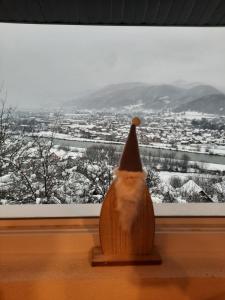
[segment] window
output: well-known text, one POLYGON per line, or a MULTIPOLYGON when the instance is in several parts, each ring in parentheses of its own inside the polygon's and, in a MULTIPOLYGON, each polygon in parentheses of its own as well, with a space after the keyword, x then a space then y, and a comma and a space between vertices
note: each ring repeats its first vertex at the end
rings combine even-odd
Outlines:
POLYGON ((158 214, 224 214, 225 188, 225 89, 224 81, 225 71, 225 54, 224 28, 117 27, 7 24, 0 23, 0 98, 0 205, 1 217, 8 215, 12 216, 75 215, 97 215, 103 198, 112 179, 112 171, 117 165, 123 145, 127 137, 131 118, 137 115, 142 119, 142 126, 137 130, 143 164, 148 174, 147 181, 158 214))

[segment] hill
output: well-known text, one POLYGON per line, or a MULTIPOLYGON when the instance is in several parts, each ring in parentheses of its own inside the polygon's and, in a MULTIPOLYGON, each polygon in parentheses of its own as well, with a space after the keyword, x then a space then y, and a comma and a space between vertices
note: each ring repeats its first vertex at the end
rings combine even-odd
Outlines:
POLYGON ((175 111, 179 112, 184 111, 196 111, 211 114, 221 114, 225 115, 225 95, 223 94, 215 94, 213 95, 207 95, 182 105, 176 108, 175 111))
POLYGON ((208 97, 213 96, 215 99, 217 95, 222 98, 225 96, 219 90, 209 85, 198 85, 178 86, 166 84, 154 85, 138 82, 127 82, 129 83, 124 83, 109 85, 95 91, 68 101, 64 104, 64 108, 107 110, 111 109, 116 110, 146 110, 161 111, 169 109, 179 111, 183 109, 189 108, 188 104, 198 100, 200 101, 196 107, 200 112, 206 109, 205 104, 210 105, 210 101, 207 102, 208 97), (206 98, 206 104, 203 103, 206 98))

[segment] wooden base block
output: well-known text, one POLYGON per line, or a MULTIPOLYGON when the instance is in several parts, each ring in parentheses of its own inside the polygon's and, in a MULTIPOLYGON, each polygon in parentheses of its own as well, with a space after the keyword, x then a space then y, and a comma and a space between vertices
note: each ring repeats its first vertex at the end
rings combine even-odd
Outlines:
POLYGON ((162 261, 157 249, 154 247, 151 254, 147 255, 132 255, 128 256, 122 255, 115 255, 117 256, 111 255, 104 255, 100 247, 94 247, 92 250, 92 255, 91 262, 92 266, 115 266, 136 265, 156 265, 161 264, 162 261))

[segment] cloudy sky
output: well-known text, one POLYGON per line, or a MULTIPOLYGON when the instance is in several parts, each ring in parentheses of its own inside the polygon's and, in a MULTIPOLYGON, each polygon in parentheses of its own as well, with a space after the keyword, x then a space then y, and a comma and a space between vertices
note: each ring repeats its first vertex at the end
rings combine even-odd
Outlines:
POLYGON ((121 27, 79 26, 6 24, 2 23, 0 27, 0 85, 4 85, 8 95, 8 102, 18 107, 42 107, 46 105, 72 99, 81 93, 110 84, 130 81, 152 83, 173 83, 177 81, 199 82, 213 85, 225 92, 225 28, 181 28, 137 27, 121 27))

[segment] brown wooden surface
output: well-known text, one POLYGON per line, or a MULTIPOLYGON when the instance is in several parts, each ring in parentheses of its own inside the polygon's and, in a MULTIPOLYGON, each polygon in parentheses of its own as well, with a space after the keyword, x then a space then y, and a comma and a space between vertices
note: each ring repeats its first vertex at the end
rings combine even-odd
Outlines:
POLYGON ((155 224, 153 208, 152 203, 147 186, 143 194, 143 198, 139 205, 138 214, 134 223, 130 231, 129 232, 123 231, 121 227, 119 218, 119 214, 116 208, 117 206, 116 200, 115 185, 116 184, 112 183, 106 196, 103 203, 100 216, 100 224, 99 228, 100 240, 100 245, 104 254, 107 255, 116 255, 119 259, 119 255, 128 255, 132 254, 143 255, 150 254, 153 246, 154 233, 155 229, 155 224))
POLYGON ((94 268, 90 266, 90 250, 94 245, 98 245, 98 219, 62 219, 18 220, 0 220, 0 300, 20 299, 43 300, 73 299, 90 300, 113 299, 160 300, 164 299, 195 300, 225 300, 225 218, 156 218, 156 244, 159 249, 164 263, 159 266, 147 266, 103 267, 94 268))
POLYGON ((107 255, 103 254, 101 247, 96 246, 92 250, 92 255, 91 262, 92 266, 126 266, 133 265, 131 266, 142 265, 158 265, 162 263, 160 255, 157 248, 153 247, 150 254, 143 255, 134 255, 130 254, 130 255, 125 254, 115 255, 107 255))

